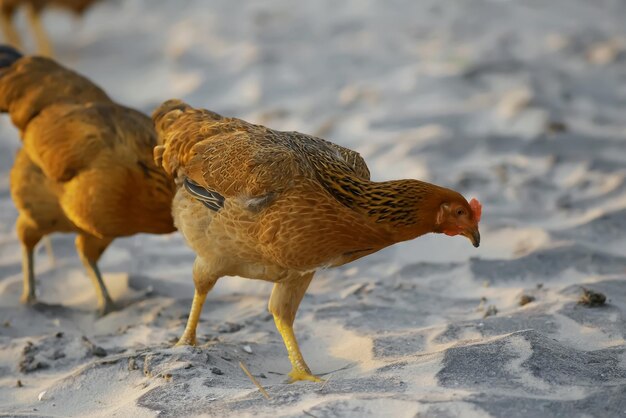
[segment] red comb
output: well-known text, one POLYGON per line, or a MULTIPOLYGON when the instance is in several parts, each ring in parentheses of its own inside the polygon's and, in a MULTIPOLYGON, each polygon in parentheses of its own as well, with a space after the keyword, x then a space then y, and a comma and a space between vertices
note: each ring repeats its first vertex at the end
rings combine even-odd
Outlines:
POLYGON ((476 222, 479 222, 481 217, 482 210, 482 206, 478 200, 474 198, 469 202, 470 207, 472 210, 474 217, 476 220, 476 222))

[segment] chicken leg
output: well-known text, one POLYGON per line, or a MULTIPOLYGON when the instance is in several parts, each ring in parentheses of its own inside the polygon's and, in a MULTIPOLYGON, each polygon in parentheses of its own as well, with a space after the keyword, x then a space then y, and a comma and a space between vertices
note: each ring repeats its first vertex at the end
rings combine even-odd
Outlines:
POLYGON ((212 272, 209 264, 199 257, 196 257, 193 268, 193 275, 195 286, 195 291, 192 305, 184 333, 176 344, 178 346, 190 345, 195 346, 197 342, 196 339, 196 330, 202 310, 203 305, 206 299, 208 292, 213 288, 219 277, 212 272))
POLYGON ((99 313, 103 316, 115 310, 115 306, 106 288, 99 269, 97 265, 97 262, 112 240, 107 238, 102 239, 89 235, 83 234, 79 234, 76 239, 75 243, 78 254, 90 277, 96 289, 98 303, 99 313))
POLYGON ((276 283, 273 288, 268 307, 269 310, 273 315, 276 327, 281 335, 288 352, 289 358, 292 365, 292 369, 289 375, 291 383, 302 380, 307 380, 315 382, 319 382, 323 380, 312 374, 301 353, 295 336, 293 330, 293 325, 298 307, 313 277, 314 272, 303 275, 284 282, 276 283))
POLYGON ((34 249, 23 245, 22 254, 23 284, 23 292, 20 301, 25 304, 33 304, 36 302, 34 269, 34 249))
POLYGON ((56 259, 54 255, 54 252, 52 244, 49 236, 45 236, 44 238, 43 236, 43 242, 45 250, 46 253, 51 267, 56 267, 56 259))
POLYGON ((41 20, 41 16, 39 12, 33 4, 29 3, 27 6, 28 18, 33 29, 35 36, 39 52, 41 55, 52 58, 54 54, 52 46, 47 34, 46 33, 41 20))
POLYGON ((30 220, 27 216, 21 215, 17 218, 16 227, 18 237, 22 244, 23 289, 20 301, 25 304, 35 304, 37 301, 35 291, 34 256, 34 250, 36 246, 41 239, 43 235, 37 227, 35 223, 30 220))

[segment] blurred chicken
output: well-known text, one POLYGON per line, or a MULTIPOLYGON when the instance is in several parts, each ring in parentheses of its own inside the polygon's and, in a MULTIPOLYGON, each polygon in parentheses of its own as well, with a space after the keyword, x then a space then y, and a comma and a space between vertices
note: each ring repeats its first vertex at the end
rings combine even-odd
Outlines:
POLYGON ((2 46, 0 50, 0 111, 9 112, 12 122, 20 131, 23 147, 18 154, 11 172, 11 193, 19 213, 16 225, 18 236, 23 245, 24 283, 22 301, 28 303, 36 302, 33 263, 33 248, 45 235, 55 232, 77 232, 77 250, 96 287, 100 312, 104 314, 114 308, 96 263, 113 238, 145 232, 159 234, 175 231, 171 214, 171 203, 175 190, 174 182, 154 163, 152 154, 157 139, 151 120, 138 111, 116 104, 102 90, 87 79, 44 57, 22 57, 14 48, 2 46))
POLYGON ((19 49, 21 46, 20 38, 13 24, 13 18, 16 11, 21 5, 26 7, 28 19, 35 35, 38 48, 40 54, 49 57, 53 57, 53 49, 48 37, 43 27, 41 20, 41 14, 44 9, 48 7, 54 7, 66 9, 80 15, 94 3, 101 0, 0 0, 0 22, 6 41, 14 47, 19 49))
POLYGON ((268 306, 286 346, 292 366, 290 379, 318 381, 304 361, 293 332, 293 324, 297 309, 316 270, 324 267, 339 266, 375 252, 387 246, 432 232, 467 236, 477 248, 480 241, 478 226, 481 212, 481 205, 474 198, 469 204, 458 192, 416 180, 370 182, 368 168, 358 153, 318 138, 295 132, 280 132, 233 118, 225 118, 213 112, 195 109, 177 100, 164 102, 153 114, 160 145, 155 148, 155 161, 176 179, 178 188, 173 204, 175 224, 198 255, 192 271, 196 289, 187 325, 178 345, 195 344, 197 323, 207 294, 221 276, 232 275, 275 282, 268 306))

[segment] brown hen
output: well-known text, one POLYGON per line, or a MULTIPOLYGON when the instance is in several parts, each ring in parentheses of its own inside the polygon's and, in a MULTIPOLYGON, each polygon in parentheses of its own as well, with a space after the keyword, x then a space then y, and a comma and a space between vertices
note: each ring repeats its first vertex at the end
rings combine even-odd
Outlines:
POLYGON ((0 24, 7 42, 16 48, 21 48, 21 43, 20 38, 13 24, 13 18, 17 9, 22 6, 26 7, 28 19, 35 35, 40 55, 53 57, 53 48, 43 27, 41 20, 41 12, 48 7, 54 7, 66 9, 80 15, 94 3, 101 0, 0 0, 0 24))
POLYGON ((197 323, 207 294, 221 276, 230 275, 275 282, 269 304, 269 309, 282 336, 292 364, 291 380, 317 380, 302 357, 292 328, 297 309, 316 270, 323 267, 339 266, 377 251, 392 244, 432 232, 467 236, 477 248, 480 240, 478 229, 481 206, 475 199, 470 204, 456 191, 415 180, 372 182, 367 166, 358 153, 318 138, 295 132, 281 132, 233 118, 226 118, 207 110, 195 109, 177 100, 164 102, 153 114, 160 145, 155 148, 155 161, 176 179, 179 187, 172 205, 175 223, 197 255, 193 271, 196 290, 187 327, 178 344, 195 344, 197 323))
POLYGON ((114 238, 143 232, 159 234, 175 231, 171 214, 171 203, 175 190, 174 182, 154 163, 152 155, 156 136, 151 120, 142 113, 115 103, 102 90, 87 79, 47 58, 39 57, 23 57, 11 47, 0 47, 0 111, 9 112, 12 121, 19 130, 23 143, 11 171, 11 193, 19 213, 16 225, 18 236, 23 245, 24 283, 22 301, 28 303, 36 302, 33 263, 33 248, 45 235, 56 232, 75 232, 77 250, 96 287, 100 312, 104 314, 114 307, 102 280, 97 264, 98 259, 114 238))

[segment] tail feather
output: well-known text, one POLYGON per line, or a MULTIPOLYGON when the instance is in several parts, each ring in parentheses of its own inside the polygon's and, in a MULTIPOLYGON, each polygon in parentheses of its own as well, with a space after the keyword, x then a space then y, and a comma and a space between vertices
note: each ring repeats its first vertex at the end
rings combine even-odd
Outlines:
POLYGON ((24 56, 15 48, 8 45, 0 45, 0 68, 8 67, 18 60, 24 56))
POLYGON ((111 99, 107 96, 105 92, 86 78, 48 58, 33 56, 23 56, 13 48, 6 46, 0 46, 0 111, 9 112, 13 123, 19 130, 24 130, 33 118, 42 113, 43 109, 62 103, 87 103, 92 102, 111 103, 111 99))
POLYGON ((224 119, 219 114, 203 109, 195 109, 182 101, 177 99, 172 99, 163 103, 153 112, 152 117, 158 137, 158 144, 153 151, 154 160, 157 166, 161 167, 170 175, 176 177, 180 168, 193 154, 191 150, 199 138, 197 130, 198 122, 209 119, 217 121, 224 119))

